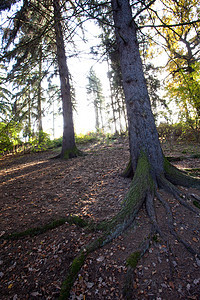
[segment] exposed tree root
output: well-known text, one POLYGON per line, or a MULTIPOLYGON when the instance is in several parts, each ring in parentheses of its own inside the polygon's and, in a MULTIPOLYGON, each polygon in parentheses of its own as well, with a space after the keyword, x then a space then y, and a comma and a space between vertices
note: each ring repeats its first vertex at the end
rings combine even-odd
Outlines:
POLYGON ((64 159, 66 160, 74 158, 81 156, 83 156, 87 155, 76 147, 73 148, 68 150, 66 150, 63 154, 62 152, 55 156, 49 159, 64 159))
POLYGON ((185 246, 185 247, 192 255, 200 257, 200 254, 195 251, 190 245, 190 244, 180 237, 176 231, 175 230, 173 224, 174 223, 173 216, 170 206, 161 196, 159 193, 156 193, 156 195, 159 201, 161 202, 165 209, 167 214, 168 226, 171 233, 177 240, 185 246))
POLYGON ((159 234, 163 239, 164 237, 164 235, 161 230, 157 222, 156 218, 156 214, 154 206, 154 195, 150 194, 148 194, 146 198, 146 207, 147 213, 152 223, 153 228, 153 232, 155 232, 159 233, 159 234))
POLYGON ((193 187, 199 189, 200 189, 200 179, 189 176, 183 172, 182 172, 179 170, 174 166, 165 158, 164 160, 164 164, 165 176, 172 184, 187 187, 193 187))
POLYGON ((122 174, 123 177, 128 178, 133 178, 134 175, 132 166, 131 159, 130 159, 127 166, 126 167, 122 174))
POLYGON ((78 216, 74 215, 75 216, 70 216, 65 218, 61 218, 53 221, 49 223, 42 226, 41 226, 30 228, 24 231, 11 233, 12 234, 5 234, 0 237, 0 239, 11 240, 15 240, 26 237, 33 237, 44 233, 50 230, 52 230, 66 223, 66 222, 70 224, 74 224, 78 226, 83 228, 84 227, 90 226, 90 223, 83 219, 78 216))
POLYGON ((69 270, 66 280, 63 282, 59 299, 67 299, 70 295, 70 291, 79 271, 88 255, 88 254, 110 242, 119 235, 126 229, 131 225, 138 213, 145 200, 147 195, 151 190, 152 194, 154 189, 154 184, 150 174, 150 167, 146 157, 143 153, 138 161, 138 166, 136 171, 132 182, 129 191, 126 196, 121 209, 118 214, 108 221, 102 222, 97 228, 107 230, 101 236, 94 241, 85 246, 76 257, 72 263, 69 270))
POLYGON ((190 205, 191 204, 186 201, 187 198, 186 195, 181 194, 181 191, 175 186, 164 177, 160 177, 159 179, 159 183, 162 188, 166 191, 173 195, 179 202, 181 204, 188 209, 193 212, 198 214, 199 212, 196 208, 190 205))
POLYGON ((175 230, 173 226, 173 217, 171 209, 168 203, 162 199, 157 190, 157 186, 163 188, 172 195, 185 207, 194 213, 199 214, 199 210, 187 202, 187 197, 183 198, 183 196, 177 187, 172 184, 184 183, 183 186, 189 186, 191 185, 200 188, 200 180, 195 178, 191 178, 176 169, 169 163, 165 161, 165 175, 158 177, 156 183, 153 179, 149 163, 146 155, 142 153, 138 161, 137 168, 132 181, 131 186, 122 204, 122 207, 118 214, 110 220, 102 222, 97 228, 101 230, 105 230, 103 234, 98 238, 84 247, 76 257, 70 267, 67 278, 63 283, 59 299, 67 299, 70 295, 70 291, 73 284, 77 277, 78 273, 89 253, 90 253, 110 242, 118 236, 132 224, 140 209, 144 202, 145 202, 148 215, 152 224, 152 231, 147 239, 143 242, 138 251, 134 252, 128 261, 129 262, 128 273, 125 285, 124 294, 127 299, 131 299, 131 282, 133 282, 133 271, 139 260, 145 253, 149 247, 153 234, 158 233, 163 240, 167 247, 169 252, 171 253, 168 240, 157 223, 156 212, 154 206, 154 198, 155 194, 164 207, 166 211, 168 222, 169 231, 192 255, 200 257, 200 255, 191 247, 189 243, 182 239, 175 230), (189 182, 186 181, 189 177, 189 182))
POLYGON ((129 300, 133 299, 134 291, 133 286, 135 279, 135 269, 139 261, 145 254, 148 250, 150 248, 151 242, 155 233, 155 230, 153 225, 152 228, 151 232, 143 241, 138 249, 130 255, 127 259, 127 271, 124 285, 123 290, 123 295, 125 299, 129 300))

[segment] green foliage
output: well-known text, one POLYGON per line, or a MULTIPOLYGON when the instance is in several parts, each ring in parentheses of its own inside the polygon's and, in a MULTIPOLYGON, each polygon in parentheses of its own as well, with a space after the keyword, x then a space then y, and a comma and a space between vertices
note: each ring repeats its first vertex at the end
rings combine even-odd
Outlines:
POLYGON ((164 142, 165 141, 182 141, 186 142, 198 141, 200 137, 200 130, 198 129, 193 130, 189 124, 184 122, 180 122, 175 124, 161 123, 160 124, 157 128, 160 139, 164 142))
POLYGON ((31 147, 31 151, 36 152, 48 150, 51 144, 50 135, 42 131, 39 132, 39 133, 34 136, 34 137, 29 140, 29 143, 31 147))
POLYGON ((50 141, 49 146, 50 150, 52 148, 58 148, 62 146, 62 140, 63 140, 61 136, 60 138, 56 138, 56 139, 50 141))
POLYGON ((21 129, 21 125, 15 122, 11 122, 7 124, 2 122, 0 122, 0 153, 2 153, 10 151, 14 148, 13 147, 21 143, 20 139, 19 138, 19 133, 21 129))
POLYGON ((75 135, 75 140, 77 144, 84 144, 97 141, 98 140, 98 136, 97 133, 91 132, 87 132, 89 133, 83 134, 75 135))
POLYGON ((200 79, 199 70, 200 64, 196 62, 195 64, 191 64, 192 71, 189 74, 188 71, 183 70, 179 70, 174 78, 173 82, 169 83, 167 87, 167 94, 170 98, 175 100, 179 108, 179 114, 181 119, 185 120, 191 129, 195 130, 200 128, 200 79))

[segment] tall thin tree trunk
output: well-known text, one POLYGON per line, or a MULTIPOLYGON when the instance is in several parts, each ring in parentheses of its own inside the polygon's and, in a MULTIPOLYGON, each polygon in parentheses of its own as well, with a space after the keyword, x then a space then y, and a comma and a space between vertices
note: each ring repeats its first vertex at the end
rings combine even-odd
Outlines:
POLYGON ((118 111, 118 115, 119 125, 119 129, 120 133, 122 133, 122 129, 121 114, 121 105, 119 97, 117 97, 117 101, 118 111))
POLYGON ((53 137, 55 140, 55 113, 54 104, 54 100, 53 102, 53 137))
POLYGON ((163 162, 163 155, 158 136, 153 115, 151 109, 150 101, 144 76, 136 33, 136 25, 133 19, 129 0, 112 0, 113 18, 114 18, 116 37, 120 58, 124 90, 128 116, 129 128, 130 149, 132 162, 133 171, 136 170, 138 159, 141 153, 142 152, 146 153, 151 166, 151 171, 153 176, 156 177, 163 173, 164 169, 163 162))
POLYGON ((69 73, 67 64, 65 51, 63 34, 61 22, 62 18, 61 17, 60 3, 59 0, 53 0, 54 13, 55 31, 56 36, 57 54, 57 58, 59 70, 61 88, 61 92, 63 112, 63 141, 61 153, 61 158, 68 158, 76 156, 76 150, 75 139, 73 119, 72 104, 71 94, 70 90, 69 73))
POLYGON ((38 131, 39 139, 39 143, 41 143, 41 132, 43 131, 42 122, 42 114, 41 97, 41 90, 42 74, 42 48, 40 45, 39 52, 39 74, 38 91, 37 107, 38 115, 38 131))
POLYGON ((99 118, 99 111, 98 104, 98 100, 95 100, 94 102, 95 116, 95 127, 97 131, 98 131, 100 127, 99 118))
MULTIPOLYGON (((110 76, 109 76, 108 80, 109 79, 110 92, 111 94, 110 93, 111 103, 113 117, 114 127, 115 133, 117 133, 117 129, 116 120, 115 111, 114 102, 113 91, 112 84, 110 76)), ((110 69, 109 60, 107 59, 108 70, 108 74, 110 73, 110 69)))

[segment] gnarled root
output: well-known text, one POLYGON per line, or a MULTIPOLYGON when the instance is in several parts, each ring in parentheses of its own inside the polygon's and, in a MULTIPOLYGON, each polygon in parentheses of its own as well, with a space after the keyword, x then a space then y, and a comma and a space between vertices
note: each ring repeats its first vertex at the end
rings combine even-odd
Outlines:
POLYGON ((199 189, 200 189, 200 179, 198 178, 193 177, 189 176, 183 172, 178 169, 174 166, 165 158, 164 159, 164 165, 165 175, 166 179, 170 181, 172 184, 187 187, 193 187, 199 189))
POLYGON ((171 233, 177 240, 178 241, 184 245, 185 247, 192 255, 200 257, 198 253, 190 246, 190 244, 180 237, 176 231, 175 230, 173 224, 174 223, 173 216, 170 206, 167 201, 164 200, 158 192, 157 191, 156 196, 160 202, 161 202, 165 209, 167 214, 168 226, 171 233))
MULTIPOLYGON (((183 196, 177 187, 174 186, 173 183, 177 184, 182 182, 185 187, 188 176, 180 172, 169 163, 165 161, 165 174, 164 174, 158 178, 156 183, 152 176, 149 163, 147 157, 144 153, 141 153, 138 162, 137 168, 132 181, 131 186, 126 196, 119 213, 110 220, 102 222, 97 228, 105 232, 98 238, 84 247, 82 249, 72 263, 65 281, 62 286, 59 299, 67 299, 70 295, 70 290, 76 278, 78 273, 89 253, 90 253, 110 242, 119 235, 132 224, 144 202, 146 205, 146 209, 152 225, 152 231, 149 236, 142 244, 138 250, 132 256, 130 260, 133 265, 129 264, 126 282, 125 284, 124 295, 127 299, 131 299, 131 288, 134 277, 133 271, 138 262, 148 249, 152 238, 153 234, 158 233, 165 243, 170 253, 170 250, 168 240, 158 224, 154 204, 154 196, 156 195, 158 199, 162 204, 166 211, 168 222, 169 231, 177 240, 185 246, 185 247, 192 255, 200 257, 200 255, 184 240, 178 235, 173 226, 173 217, 171 209, 169 205, 160 195, 156 190, 158 186, 165 189, 169 193, 173 195, 181 204, 194 213, 199 213, 198 209, 194 207, 187 201, 187 197, 183 198, 183 196)), ((200 188, 200 180, 192 178, 187 184, 200 188)))
POLYGON ((138 162, 138 166, 131 184, 129 191, 126 196, 121 209, 118 214, 108 221, 102 222, 98 228, 99 229, 104 229, 105 231, 102 236, 98 238, 94 241, 85 246, 74 260, 71 265, 66 279, 63 283, 59 299, 67 299, 70 294, 70 290, 76 278, 78 273, 89 253, 90 253, 110 242, 119 235, 132 224, 147 196, 150 192, 153 193, 154 187, 154 183, 150 174, 150 167, 147 159, 144 154, 140 156, 138 162))
POLYGON ((174 196, 179 202, 182 205, 191 211, 195 213, 199 214, 199 212, 196 208, 192 206, 186 201, 187 199, 186 195, 182 195, 180 190, 169 181, 163 176, 162 175, 159 179, 159 183, 160 187, 161 187, 167 192, 168 192, 174 196))

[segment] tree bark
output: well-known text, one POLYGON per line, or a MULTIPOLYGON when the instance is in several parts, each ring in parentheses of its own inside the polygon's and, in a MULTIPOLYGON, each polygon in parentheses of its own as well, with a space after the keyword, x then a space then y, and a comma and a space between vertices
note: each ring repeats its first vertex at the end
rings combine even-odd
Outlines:
POLYGON ((61 153, 61 158, 70 158, 76 156, 76 150, 74 128, 73 120, 72 103, 70 88, 69 77, 69 73, 67 64, 66 59, 63 35, 61 21, 61 16, 60 5, 59 0, 53 0, 54 13, 55 31, 56 38, 57 54, 57 59, 59 70, 60 81, 63 112, 63 141, 61 153))
POLYGON ((145 80, 139 51, 139 47, 136 34, 136 25, 133 19, 129 0, 112 0, 113 17, 114 21, 116 37, 119 52, 123 83, 129 126, 129 136, 130 148, 133 171, 135 172, 137 166, 137 162, 141 152, 145 152, 151 166, 151 172, 154 178, 156 178, 164 173, 163 160, 163 156, 153 115, 151 109, 150 101, 145 80))
POLYGON ((42 137, 41 134, 43 130, 42 121, 42 102, 41 98, 42 94, 41 88, 42 76, 42 47, 40 44, 39 51, 39 74, 38 91, 38 101, 37 105, 38 115, 38 129, 39 145, 42 141, 42 137))

